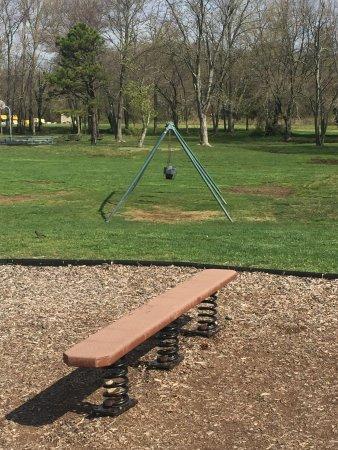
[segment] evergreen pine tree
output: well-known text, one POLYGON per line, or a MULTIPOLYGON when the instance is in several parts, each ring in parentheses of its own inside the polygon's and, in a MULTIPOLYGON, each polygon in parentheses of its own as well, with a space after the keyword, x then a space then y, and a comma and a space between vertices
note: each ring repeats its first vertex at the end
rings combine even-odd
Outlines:
POLYGON ((69 97, 74 97, 83 102, 88 112, 88 123, 91 135, 91 140, 92 144, 96 144, 98 136, 97 94, 98 89, 103 80, 103 67, 101 62, 101 58, 104 48, 104 41, 97 30, 83 23, 78 23, 70 29, 66 36, 57 38, 56 44, 59 52, 59 56, 56 67, 50 78, 51 83, 56 86, 58 92, 69 97))

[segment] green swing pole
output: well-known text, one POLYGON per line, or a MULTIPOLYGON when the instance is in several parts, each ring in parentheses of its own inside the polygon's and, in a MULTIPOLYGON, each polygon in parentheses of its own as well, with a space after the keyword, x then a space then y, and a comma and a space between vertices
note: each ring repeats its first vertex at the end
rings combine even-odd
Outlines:
POLYGON ((187 145, 182 137, 179 133, 178 130, 175 130, 176 137, 177 137, 181 144, 181 145, 185 147, 186 151, 188 151, 200 169, 201 170, 212 185, 215 190, 224 204, 227 205, 227 203, 224 198, 223 198, 220 190, 206 170, 200 162, 196 156, 190 149, 188 145, 187 145))
POLYGON ((182 146, 186 152, 187 154, 188 152, 194 165, 202 177, 202 173, 217 194, 220 199, 224 205, 227 205, 227 203, 222 196, 222 195, 218 187, 213 180, 206 170, 202 165, 197 158, 184 141, 183 138, 179 139, 179 136, 178 138, 182 146))
POLYGON ((184 141, 175 128, 171 124, 173 130, 181 145, 183 149, 193 164, 203 180, 211 192, 213 196, 221 208, 228 219, 232 222, 234 221, 232 219, 225 207, 226 203, 221 194, 218 188, 212 179, 198 160, 184 141))
POLYGON ((216 192, 219 197, 220 201, 225 205, 227 205, 227 203, 222 196, 222 195, 218 187, 215 183, 211 177, 191 150, 177 130, 172 122, 170 124, 177 138, 181 144, 181 146, 185 148, 186 152, 189 152, 191 156, 194 160, 196 164, 194 164, 195 167, 202 177, 201 170, 204 174, 204 175, 210 183, 213 188, 216 192), (198 169, 199 167, 200 171, 198 169))
POLYGON ((187 150, 183 147, 184 150, 191 161, 196 168, 201 177, 209 189, 216 201, 217 202, 227 218, 228 218, 230 222, 234 222, 233 221, 231 217, 227 211, 224 205, 223 206, 222 198, 220 198, 218 194, 214 189, 214 188, 207 178, 206 178, 204 174, 198 167, 195 163, 194 159, 192 158, 190 153, 186 151, 187 150))
POLYGON ((201 165, 196 157, 194 159, 194 154, 190 151, 189 147, 185 146, 184 150, 186 151, 196 169, 210 189, 212 189, 215 194, 218 198, 218 201, 222 203, 224 207, 228 204, 227 203, 222 196, 222 195, 219 189, 202 165, 201 165))
POLYGON ((222 196, 222 195, 218 187, 213 180, 196 156, 190 149, 188 145, 187 145, 182 137, 179 133, 178 130, 175 130, 176 137, 178 138, 181 144, 185 146, 186 150, 189 151, 189 152, 196 163, 203 172, 213 186, 214 188, 222 199, 225 205, 226 204, 227 206, 227 203, 222 196))
POLYGON ((132 192, 142 177, 149 164, 153 158, 162 141, 170 129, 170 124, 168 124, 158 140, 153 148, 149 153, 144 163, 130 185, 117 204, 112 210, 106 217, 105 222, 109 222, 113 215, 116 214, 123 205, 128 197, 132 192))

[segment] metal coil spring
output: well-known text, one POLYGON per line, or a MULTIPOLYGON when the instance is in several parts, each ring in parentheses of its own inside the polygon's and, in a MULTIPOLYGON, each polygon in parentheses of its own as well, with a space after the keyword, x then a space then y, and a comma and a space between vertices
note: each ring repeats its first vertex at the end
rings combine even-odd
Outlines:
POLYGON ((105 377, 103 386, 105 390, 103 394, 104 399, 103 404, 103 408, 109 408, 120 407, 125 405, 129 402, 128 387, 128 368, 125 364, 123 360, 120 360, 108 368, 105 377))
POLYGON ((217 294, 215 294, 210 297, 202 302, 198 307, 198 331, 203 333, 204 332, 211 332, 216 331, 218 327, 217 316, 217 294))
POLYGON ((163 329, 159 334, 158 341, 157 362, 161 364, 162 363, 168 363, 175 362, 179 356, 179 344, 178 335, 177 324, 173 323, 163 329))

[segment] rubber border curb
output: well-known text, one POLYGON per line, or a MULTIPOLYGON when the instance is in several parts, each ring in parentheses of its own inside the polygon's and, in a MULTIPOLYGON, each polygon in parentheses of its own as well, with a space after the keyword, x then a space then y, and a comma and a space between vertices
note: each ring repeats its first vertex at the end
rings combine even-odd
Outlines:
POLYGON ((311 272, 292 270, 275 269, 251 267, 246 267, 230 265, 215 264, 191 262, 179 261, 158 261, 136 260, 127 260, 91 259, 40 259, 36 258, 28 259, 13 259, 7 258, 9 259, 0 259, 0 265, 16 265, 42 267, 48 266, 53 267, 76 266, 96 266, 117 264, 135 266, 166 266, 189 267, 193 267, 201 269, 215 268, 224 269, 231 269, 240 272, 252 272, 265 273, 277 275, 329 279, 338 279, 338 273, 327 273, 311 272))

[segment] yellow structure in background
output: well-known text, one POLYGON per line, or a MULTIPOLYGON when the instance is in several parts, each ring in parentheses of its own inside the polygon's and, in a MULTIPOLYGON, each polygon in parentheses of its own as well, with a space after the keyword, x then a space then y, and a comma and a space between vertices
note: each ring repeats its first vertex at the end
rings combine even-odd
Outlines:
MULTIPOLYGON (((14 125, 18 125, 18 117, 17 115, 13 115, 12 118, 12 124, 14 125)), ((8 120, 8 116, 5 114, 1 114, 0 116, 0 120, 1 122, 5 122, 8 120)), ((25 126, 29 126, 29 121, 30 120, 26 119, 24 121, 25 126)), ((39 120, 38 118, 34 118, 34 122, 37 124, 39 120)), ((44 125, 45 123, 45 119, 42 118, 41 121, 44 125)))
MULTIPOLYGON (((6 114, 2 114, 1 116, 0 114, 0 118, 1 122, 6 122, 8 120, 8 116, 6 114)), ((13 125, 17 125, 18 123, 18 117, 17 115, 13 115, 12 118, 12 123, 13 125)))

